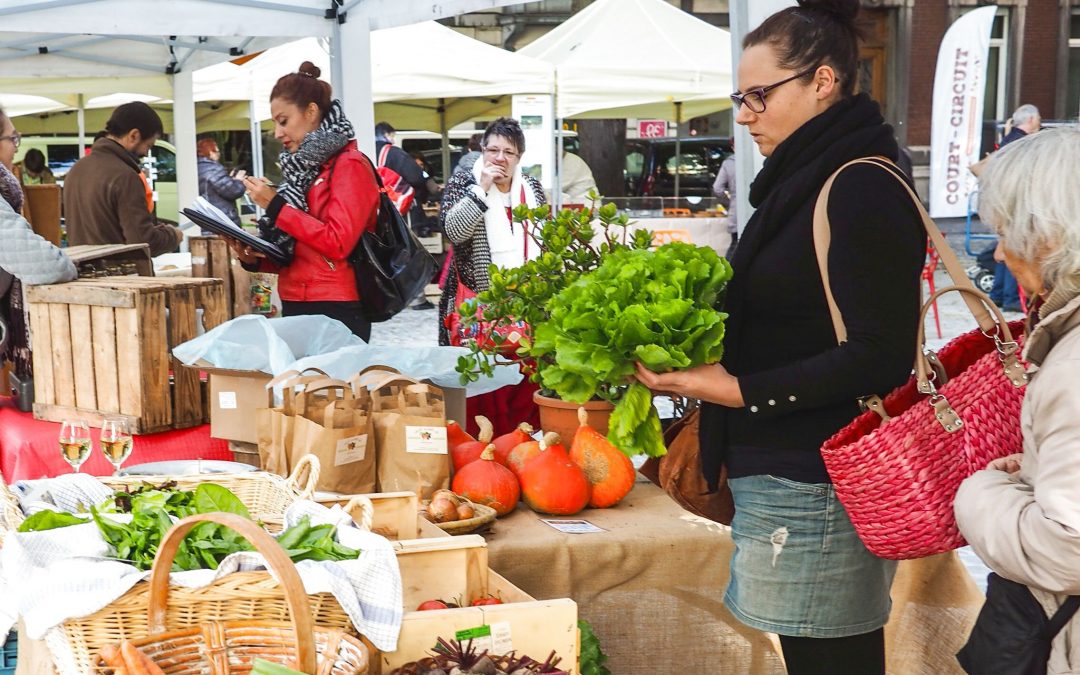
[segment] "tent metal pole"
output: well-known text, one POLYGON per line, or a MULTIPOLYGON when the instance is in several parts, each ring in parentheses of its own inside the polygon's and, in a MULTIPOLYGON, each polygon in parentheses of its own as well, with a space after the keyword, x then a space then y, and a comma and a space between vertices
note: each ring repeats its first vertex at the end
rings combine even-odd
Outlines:
MULTIPOLYGON (((250 130, 252 149, 251 153, 252 161, 252 176, 257 177, 265 176, 265 168, 263 159, 261 126, 260 121, 257 116, 254 96, 253 94, 248 102, 249 108, 249 114, 250 130)), ((256 217, 261 217, 264 210, 256 205, 256 217)))
POLYGON ((674 195, 677 206, 680 193, 680 178, 681 156, 681 137, 680 128, 682 120, 682 102, 675 102, 675 121, 676 125, 675 156, 674 195))
POLYGON ((77 115, 78 137, 79 151, 78 158, 85 156, 86 140, 85 115, 85 95, 81 93, 77 95, 77 115))
POLYGON ((343 66, 343 50, 341 31, 341 26, 335 19, 331 23, 330 56, 330 62, 331 70, 330 77, 332 86, 337 98, 341 99, 344 104, 345 100, 343 66))
MULTIPOLYGON (((174 136, 173 141, 176 148, 176 163, 178 203, 183 207, 193 204, 198 193, 198 175, 196 153, 196 126, 193 85, 193 71, 182 71, 172 76, 173 86, 173 126, 174 136)), ((185 231, 185 238, 181 245, 181 250, 187 251, 187 235, 193 231, 189 229, 185 231)))
POLYGON ((563 124, 563 118, 559 117, 556 120, 556 131, 557 143, 556 143, 555 179, 553 189, 553 199, 556 210, 561 209, 562 205, 562 176, 564 145, 563 124))
POLYGON ((445 185, 449 180, 453 169, 450 165, 450 161, 451 154, 450 150, 445 98, 439 98, 438 103, 439 121, 442 140, 442 164, 443 184, 445 185))

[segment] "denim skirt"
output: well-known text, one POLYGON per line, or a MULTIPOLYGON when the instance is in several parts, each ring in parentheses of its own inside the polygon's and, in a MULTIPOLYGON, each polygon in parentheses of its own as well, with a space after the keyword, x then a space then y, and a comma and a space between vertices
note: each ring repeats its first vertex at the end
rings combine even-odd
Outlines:
POLYGON ((891 606, 889 594, 897 563, 879 558, 868 552, 856 533, 831 484, 802 483, 774 476, 761 475, 731 479, 729 483, 735 502, 735 515, 731 526, 735 549, 731 562, 730 582, 723 601, 736 618, 750 627, 787 636, 827 638, 858 635, 878 629, 886 624, 891 606))

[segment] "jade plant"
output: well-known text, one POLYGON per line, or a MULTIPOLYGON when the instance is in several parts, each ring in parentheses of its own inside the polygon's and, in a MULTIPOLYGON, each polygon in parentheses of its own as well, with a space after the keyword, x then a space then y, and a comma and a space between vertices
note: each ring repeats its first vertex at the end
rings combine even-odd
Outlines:
POLYGON ((652 234, 646 230, 629 231, 629 218, 607 203, 594 211, 550 211, 546 206, 533 209, 520 205, 513 214, 516 221, 530 220, 542 255, 514 269, 490 268, 491 288, 477 295, 476 302, 461 306, 466 325, 479 327, 482 339, 466 342, 470 352, 459 359, 457 368, 464 384, 492 371, 496 364, 520 362, 544 393, 576 404, 599 398, 615 404, 609 427, 608 440, 627 454, 661 455, 665 452, 659 419, 650 392, 633 378, 635 361, 659 372, 717 362, 721 358, 725 315, 716 309, 731 272, 730 265, 710 248, 675 242, 652 250, 652 234), (530 328, 512 352, 495 328, 510 325, 523 320, 530 328))

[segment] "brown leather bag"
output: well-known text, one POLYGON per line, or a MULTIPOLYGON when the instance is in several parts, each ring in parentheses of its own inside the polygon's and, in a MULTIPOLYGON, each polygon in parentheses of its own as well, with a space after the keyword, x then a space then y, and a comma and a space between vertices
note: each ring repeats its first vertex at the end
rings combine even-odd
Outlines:
POLYGON ((718 490, 710 493, 702 471, 699 438, 698 439, 700 410, 694 409, 669 427, 663 436, 668 449, 667 454, 659 458, 649 458, 639 470, 649 480, 660 487, 676 502, 687 511, 722 524, 729 525, 734 515, 733 497, 727 484, 726 468, 721 470, 718 490))

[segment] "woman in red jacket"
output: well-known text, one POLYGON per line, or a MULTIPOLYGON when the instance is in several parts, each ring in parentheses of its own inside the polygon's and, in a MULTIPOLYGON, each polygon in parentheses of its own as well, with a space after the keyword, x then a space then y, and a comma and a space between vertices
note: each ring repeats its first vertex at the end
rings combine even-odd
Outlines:
POLYGON ((291 263, 279 268, 236 241, 231 243, 239 258, 248 266, 258 264, 260 270, 278 272, 283 316, 320 314, 339 320, 365 341, 370 337, 371 324, 363 318, 353 268, 346 260, 365 231, 375 227, 379 194, 372 165, 356 146, 352 124, 345 118, 340 101, 331 99, 331 85, 318 79, 321 71, 310 62, 303 62, 298 72, 280 78, 270 94, 271 112, 275 127, 275 136, 285 147, 279 158, 285 182, 276 191, 261 179, 245 178, 245 186, 252 200, 264 209, 272 227, 280 231, 273 239, 278 242, 282 233, 296 242, 291 263))

